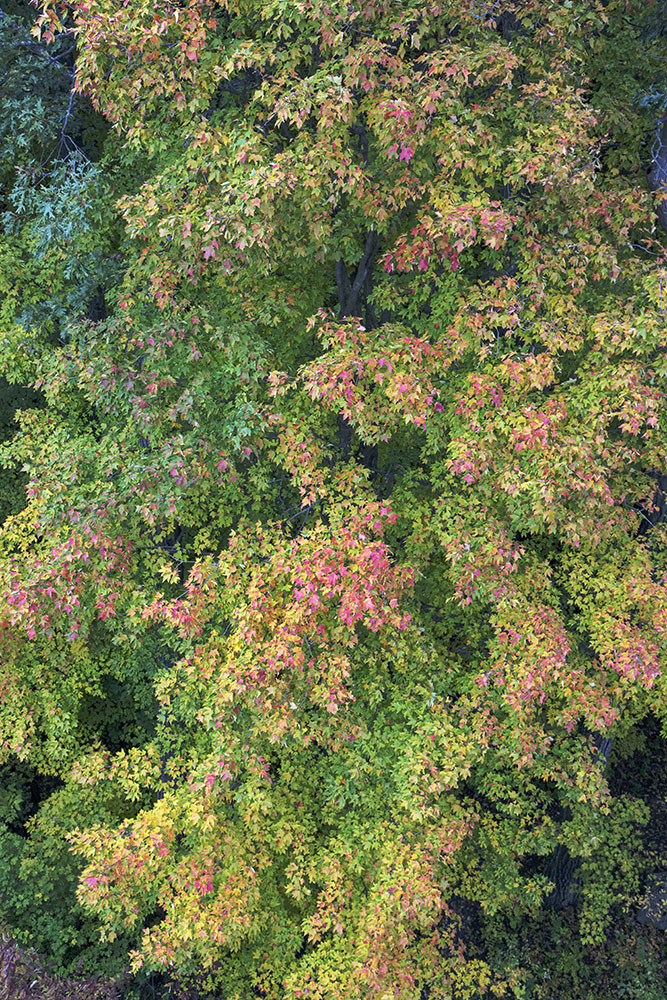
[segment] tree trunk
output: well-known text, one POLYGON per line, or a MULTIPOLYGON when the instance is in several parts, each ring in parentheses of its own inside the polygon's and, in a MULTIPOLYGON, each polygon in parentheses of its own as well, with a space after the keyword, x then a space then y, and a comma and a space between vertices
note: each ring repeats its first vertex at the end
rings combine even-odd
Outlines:
POLYGON ((667 116, 664 116, 656 125, 655 139, 652 148, 652 157, 653 167, 648 176, 649 189, 657 194, 656 210, 658 222, 662 229, 667 232, 667 116))
MULTIPOLYGON (((341 257, 336 263, 336 274, 339 309, 339 319, 364 314, 367 329, 372 329, 376 324, 375 314, 368 304, 368 299, 372 286, 372 272, 374 260, 379 244, 379 237, 372 228, 366 237, 363 255, 358 265, 353 279, 351 279, 346 265, 341 257)), ((350 458, 352 435, 352 427, 347 419, 338 415, 338 443, 344 462, 350 458)), ((361 463, 372 471, 377 470, 377 445, 362 447, 357 456, 361 463)))
POLYGON ((571 905, 576 897, 574 876, 577 868, 577 863, 565 845, 559 844, 548 859, 544 874, 554 883, 554 889, 546 901, 546 907, 557 911, 571 905))

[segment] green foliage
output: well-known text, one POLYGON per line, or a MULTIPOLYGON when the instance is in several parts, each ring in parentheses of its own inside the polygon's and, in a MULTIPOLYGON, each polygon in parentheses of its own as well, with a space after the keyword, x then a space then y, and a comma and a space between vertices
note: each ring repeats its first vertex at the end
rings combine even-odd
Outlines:
POLYGON ((655 206, 644 175, 662 47, 641 3, 525 0, 494 14, 476 3, 407 3, 403 0, 194 0, 186 5, 41 0, 33 28, 25 9, 0 21, 12 96, 0 115, 0 361, 9 383, 31 386, 43 405, 22 407, 0 448, 3 465, 26 475, 25 503, 10 507, 0 533, 0 760, 8 770, 0 865, 3 910, 15 933, 68 969, 135 970, 135 996, 170 984, 234 998, 393 998, 622 996, 643 966, 647 991, 662 969, 649 931, 622 945, 616 922, 635 905, 652 857, 647 847, 656 796, 622 783, 599 749, 614 738, 616 759, 639 759, 646 719, 666 719, 667 555, 664 519, 665 392, 664 249, 652 230, 655 206), (60 782, 39 797, 34 774, 60 782), (613 962, 627 969, 613 986, 613 962))
POLYGON ((52 966, 45 962, 33 950, 22 948, 13 940, 7 931, 3 929, 0 941, 0 999, 5 1000, 85 1000, 120 1000, 120 982, 101 978, 97 975, 85 979, 81 976, 73 977, 64 977, 54 972, 52 966))
POLYGON ((504 970, 507 977, 516 980, 505 995, 520 1000, 568 1000, 575 996, 584 1000, 660 1000, 664 993, 665 959, 660 932, 619 921, 608 933, 604 942, 596 945, 582 943, 574 914, 570 910, 559 914, 545 912, 519 926, 495 922, 484 927, 483 933, 488 949, 486 959, 493 968, 504 970))
POLYGON ((103 784, 95 788, 74 785, 58 788, 44 799, 22 829, 15 819, 31 796, 30 786, 26 787, 25 767, 22 775, 19 764, 19 773, 10 774, 4 797, 11 808, 2 812, 4 822, 0 832, 0 894, 3 916, 12 927, 13 935, 20 943, 49 956, 61 973, 118 975, 122 970, 127 949, 134 944, 132 936, 121 939, 113 946, 100 944, 96 921, 83 917, 76 904, 74 891, 82 866, 71 854, 67 840, 68 834, 82 824, 115 820, 134 813, 137 809, 103 784))
MULTIPOLYGON (((41 403, 41 396, 29 387, 12 385, 0 379, 0 442, 8 441, 15 433, 17 429, 15 421, 16 411, 37 406, 41 403)), ((8 516, 19 512, 25 504, 25 478, 13 467, 0 471, 0 523, 4 522, 8 516)))

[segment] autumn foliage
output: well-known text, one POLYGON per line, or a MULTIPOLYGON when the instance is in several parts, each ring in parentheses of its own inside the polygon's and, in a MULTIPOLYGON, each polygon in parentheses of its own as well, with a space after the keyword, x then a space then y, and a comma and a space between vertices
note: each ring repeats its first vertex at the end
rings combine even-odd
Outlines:
POLYGON ((642 35, 646 4, 633 0, 483 3, 472 0, 187 0, 183 3, 40 0, 30 43, 55 52, 64 38, 76 45, 72 98, 97 114, 103 149, 83 171, 71 202, 84 220, 67 239, 54 232, 42 257, 39 218, 27 215, 0 260, 5 295, 0 352, 6 378, 39 389, 44 405, 23 411, 1 455, 27 476, 25 506, 0 531, 0 745, 5 766, 30 766, 61 781, 62 849, 76 859, 77 904, 134 971, 211 972, 225 999, 522 997, 522 968, 494 966, 466 929, 468 918, 533 917, 571 891, 583 942, 596 946, 639 885, 627 855, 608 845, 633 838, 650 813, 642 800, 611 791, 606 772, 609 740, 628 741, 649 716, 664 725, 667 640, 667 534, 663 525, 667 357, 665 253, 646 176, 653 122, 636 100, 659 66, 659 46, 642 35), (78 268, 106 260, 103 317, 71 304, 78 268), (57 323, 37 310, 45 288, 64 311, 57 323), (565 852, 574 872, 564 887, 555 860, 565 852), (27 279, 17 278, 22 252, 34 259, 27 279))

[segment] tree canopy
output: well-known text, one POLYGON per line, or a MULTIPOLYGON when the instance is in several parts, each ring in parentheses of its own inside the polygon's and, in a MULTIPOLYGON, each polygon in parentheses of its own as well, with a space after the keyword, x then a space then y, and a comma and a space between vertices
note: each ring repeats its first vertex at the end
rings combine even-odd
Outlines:
POLYGON ((665 732, 667 628, 665 249, 659 185, 651 184, 665 45, 644 0, 507 0, 214 0, 41 0, 36 13, 21 5, 0 17, 0 41, 11 98, 1 112, 0 356, 6 380, 40 393, 1 448, 2 462, 25 475, 25 502, 0 528, 0 737, 11 821, 0 841, 2 908, 20 930, 30 890, 45 893, 37 941, 67 966, 86 953, 88 966, 189 974, 209 968, 224 999, 529 997, 523 968, 508 954, 494 964, 470 934, 471 922, 527 919, 575 902, 580 940, 591 948, 604 941, 614 913, 641 889, 640 829, 651 816, 647 800, 609 785, 610 746, 631 757, 646 719, 665 732), (21 800, 28 779, 41 785, 41 805, 30 818, 21 800))

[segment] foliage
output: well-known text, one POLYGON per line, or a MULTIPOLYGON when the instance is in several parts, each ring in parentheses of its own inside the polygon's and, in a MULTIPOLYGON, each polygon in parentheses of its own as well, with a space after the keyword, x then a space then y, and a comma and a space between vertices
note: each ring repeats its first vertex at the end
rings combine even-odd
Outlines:
POLYGON ((65 964, 72 920, 80 949, 98 923, 109 970, 121 968, 128 948, 133 970, 205 978, 225 998, 525 996, 535 957, 529 941, 513 966, 497 957, 504 921, 544 928, 559 898, 576 898, 576 935, 555 916, 551 934, 601 950, 615 913, 641 891, 640 829, 650 811, 639 795, 611 791, 603 741, 628 734, 649 716, 666 725, 667 537, 664 526, 665 393, 664 256, 645 175, 654 123, 642 103, 660 66, 661 43, 635 0, 522 0, 497 11, 470 0, 416 4, 402 0, 192 0, 179 4, 41 1, 33 29, 24 22, 4 44, 44 72, 75 42, 69 81, 30 117, 30 100, 15 97, 21 163, 8 159, 0 264, 2 360, 8 380, 31 383, 45 404, 17 413, 18 432, 2 446, 2 460, 27 474, 26 504, 0 531, 1 760, 62 781, 23 828, 3 833, 2 851, 20 859, 20 877, 2 890, 13 926, 35 925, 28 879, 76 881, 76 898, 56 881, 34 941, 65 964), (26 172, 69 124, 73 106, 92 126, 90 155, 61 141, 40 174, 26 172), (477 948, 465 926, 472 909, 485 928, 486 946, 477 948))
MULTIPOLYGON (((16 432, 15 413, 19 409, 37 406, 41 403, 39 394, 27 387, 7 384, 4 380, 0 380, 0 441, 4 442, 12 437, 16 432)), ((0 524, 10 515, 18 513, 25 504, 25 477, 18 475, 15 468, 0 471, 0 524)))
POLYGON ((505 920, 484 928, 484 935, 489 947, 488 960, 496 967, 514 972, 516 984, 508 995, 527 1000, 567 1000, 575 996, 584 1000, 660 1000, 664 994, 665 958, 660 931, 645 928, 640 930, 628 923, 618 923, 608 935, 606 941, 595 946, 583 945, 572 912, 566 911, 559 914, 544 912, 532 920, 510 927, 505 920))
MULTIPOLYGON (((36 812, 21 824, 25 817, 3 813, 10 821, 0 832, 0 894, 3 916, 12 928, 14 936, 20 943, 30 946, 39 945, 40 951, 47 953, 59 971, 64 973, 113 974, 123 967, 124 954, 135 942, 126 937, 114 948, 100 945, 96 921, 82 916, 75 902, 75 887, 81 872, 81 863, 67 850, 67 833, 81 823, 112 822, 134 810, 126 802, 120 801, 108 787, 73 787, 63 786, 45 795, 36 812)), ((12 777, 26 798, 25 778, 5 774, 5 780, 12 777)))
POLYGON ((4 932, 0 941, 0 1000, 85 1000, 118 1000, 120 993, 120 986, 109 981, 100 980, 97 976, 86 979, 65 979, 61 976, 53 974, 53 970, 45 966, 33 952, 22 949, 4 932))

